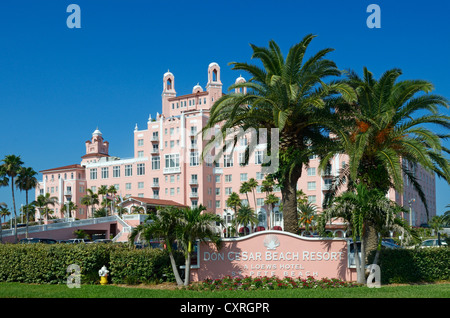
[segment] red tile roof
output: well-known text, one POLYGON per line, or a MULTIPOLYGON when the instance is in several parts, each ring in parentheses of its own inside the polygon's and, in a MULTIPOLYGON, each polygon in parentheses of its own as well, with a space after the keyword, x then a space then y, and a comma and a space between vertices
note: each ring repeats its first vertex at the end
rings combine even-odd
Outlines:
POLYGON ((130 198, 141 202, 144 203, 155 206, 172 206, 183 207, 187 207, 187 206, 171 200, 167 200, 157 199, 147 198, 131 196, 130 198))
POLYGON ((46 172, 57 171, 66 170, 83 169, 84 167, 79 164, 74 164, 70 165, 54 168, 43 170, 40 171, 41 173, 46 172))

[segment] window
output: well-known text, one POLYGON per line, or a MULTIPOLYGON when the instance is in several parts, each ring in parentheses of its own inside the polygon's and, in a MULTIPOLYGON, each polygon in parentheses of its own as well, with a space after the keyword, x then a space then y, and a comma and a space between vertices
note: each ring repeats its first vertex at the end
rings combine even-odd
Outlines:
POLYGON ((307 185, 307 190, 316 190, 316 182, 314 181, 310 181, 312 182, 308 182, 307 185))
POLYGON ((220 178, 221 180, 220 176, 221 177, 220 175, 216 175, 215 177, 215 181, 216 183, 220 183, 220 178))
POLYGON ((138 164, 137 165, 137 175, 145 175, 145 163, 140 163, 138 164))
POLYGON ((139 146, 143 146, 144 144, 144 140, 142 139, 138 139, 137 144, 139 146))
POLYGON ((199 157, 198 152, 191 152, 190 155, 190 166, 198 166, 199 164, 199 157))
POLYGON ((233 165, 232 155, 224 155, 224 167, 232 167, 233 165))
POLYGON ((138 151, 138 158, 140 158, 144 157, 144 151, 138 151))
POLYGON ((240 176, 240 181, 246 181, 248 180, 248 176, 247 173, 241 173, 240 176))
POLYGON ((174 188, 170 188, 170 195, 173 196, 175 195, 175 189, 174 188))
POLYGON ((257 198, 257 206, 263 206, 264 204, 264 198, 257 198))
POLYGON ((232 192, 232 187, 225 187, 225 195, 230 195, 232 192))
POLYGON ((170 143, 170 148, 174 148, 175 143, 174 140, 171 140, 170 143))
POLYGON ((198 178, 197 174, 193 174, 191 175, 191 179, 190 183, 193 184, 197 184, 198 182, 198 178))
POLYGON ((238 156, 238 162, 240 166, 245 165, 245 153, 239 153, 238 156))
POLYGON ((215 188, 215 193, 216 195, 220 195, 220 188, 215 188))
POLYGON ((263 180, 264 178, 264 173, 260 172, 256 172, 256 180, 263 180))
POLYGON ((230 173, 229 175, 225 175, 225 182, 232 182, 232 176, 230 173))
POLYGON ((255 154, 255 164, 262 164, 263 162, 263 151, 256 151, 255 154))
POLYGON ((154 177, 153 180, 153 185, 159 186, 159 178, 158 177, 154 177))
POLYGON ((120 177, 120 166, 113 166, 113 177, 116 178, 120 177))
POLYGON ((310 176, 315 176, 316 174, 316 168, 308 168, 307 171, 307 175, 310 176))
POLYGON ((310 195, 306 198, 308 199, 308 203, 315 204, 316 202, 316 196, 314 195, 310 195))
POLYGON ((125 176, 132 176, 132 165, 125 165, 125 176))
POLYGON ((180 164, 179 159, 179 154, 166 154, 165 157, 165 167, 168 168, 179 168, 180 164))
POLYGON ((96 186, 92 186, 91 188, 92 192, 94 192, 95 193, 97 189, 96 190, 96 186))
POLYGON ((172 175, 170 177, 170 183, 174 183, 175 181, 175 177, 176 176, 172 175))
POLYGON ((131 183, 126 183, 125 186, 126 190, 131 190, 131 183))
POLYGON ((138 182, 138 189, 143 189, 144 187, 144 182, 138 182))
POLYGON ((93 180, 97 179, 97 169, 95 168, 91 169, 90 170, 90 179, 93 180))
POLYGON ((101 178, 103 179, 107 179, 109 176, 109 168, 107 167, 102 167, 101 170, 101 178))
POLYGON ((220 208, 220 203, 221 205, 220 200, 216 200, 215 203, 216 208, 220 208))
POLYGON ((159 170, 160 168, 160 156, 156 156, 152 157, 152 170, 159 170))
POLYGON ((170 128, 170 134, 171 136, 174 135, 174 128, 172 128, 174 127, 170 128))

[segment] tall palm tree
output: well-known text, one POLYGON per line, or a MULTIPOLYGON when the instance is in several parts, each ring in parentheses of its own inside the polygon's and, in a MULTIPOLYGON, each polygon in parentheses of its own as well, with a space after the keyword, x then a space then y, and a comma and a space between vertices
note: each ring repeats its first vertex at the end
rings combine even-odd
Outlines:
POLYGON ((181 216, 181 210, 177 208, 168 206, 157 209, 157 213, 149 215, 145 222, 133 228, 129 238, 129 241, 132 245, 138 237, 140 237, 148 241, 152 239, 159 239, 163 241, 166 249, 167 249, 176 281, 178 285, 183 285, 183 280, 181 279, 175 259, 173 246, 177 238, 177 231, 178 221, 181 216))
POLYGON ((34 205, 38 210, 40 214, 40 218, 39 222, 40 222, 43 212, 46 216, 47 222, 49 218, 49 210, 50 212, 49 206, 54 206, 57 201, 57 197, 52 197, 49 192, 44 195, 39 195, 33 203, 34 205))
POLYGON ((216 223, 222 223, 220 216, 206 212, 206 207, 201 205, 195 208, 187 208, 183 209, 179 220, 178 233, 178 241, 183 249, 185 254, 185 274, 184 285, 187 286, 190 281, 190 276, 191 258, 194 247, 197 241, 202 242, 209 240, 216 244, 217 247, 220 247, 220 233, 216 231, 216 223))
POLYGON ((98 204, 99 204, 98 194, 94 193, 91 189, 87 189, 87 194, 81 198, 81 204, 86 205, 88 211, 90 206, 92 207, 91 213, 91 217, 94 217, 94 206, 98 204))
MULTIPOLYGON (((444 154, 450 151, 442 145, 442 141, 447 137, 445 133, 441 134, 435 132, 428 126, 433 125, 449 130, 450 126, 450 117, 439 112, 439 107, 449 107, 448 101, 442 96, 431 94, 433 86, 430 82, 422 80, 397 80, 402 73, 398 68, 385 71, 377 81, 368 69, 364 68, 362 78, 353 71, 348 72, 345 82, 355 91, 357 99, 353 103, 337 98, 332 101, 340 124, 332 128, 336 142, 321 162, 321 169, 324 169, 329 160, 336 154, 346 153, 349 157, 349 164, 340 180, 347 179, 346 183, 350 190, 357 183, 363 183, 370 189, 378 189, 386 194, 391 187, 401 193, 403 189, 404 177, 409 179, 425 206, 428 216, 428 205, 422 188, 418 181, 414 171, 417 164, 421 165, 424 169, 450 182, 450 165, 444 154)), ((374 248, 376 240, 375 231, 367 242, 374 248)))
MULTIPOLYGON (((9 179, 7 180, 10 181, 13 204, 14 217, 17 218, 17 214, 15 202, 15 196, 14 191, 15 179, 23 165, 23 161, 21 160, 20 156, 12 155, 6 155, 3 161, 1 172, 4 175, 3 180, 9 179)), ((15 222, 15 242, 17 243, 18 238, 17 235, 17 222, 15 222)))
POLYGON ((252 191, 254 202, 254 206, 255 210, 257 208, 256 197, 256 189, 258 186, 259 185, 257 180, 254 178, 250 178, 247 183, 249 189, 251 193, 252 191))
MULTIPOLYGON (((298 229, 296 196, 297 182, 301 175, 303 165, 308 162, 312 151, 320 149, 319 144, 328 140, 328 135, 323 131, 325 122, 322 118, 331 116, 326 100, 334 93, 341 93, 348 100, 352 100, 354 93, 347 85, 339 82, 325 83, 325 79, 331 76, 339 76, 341 73, 333 61, 324 58, 333 49, 323 49, 306 59, 305 54, 310 43, 315 36, 307 35, 301 41, 290 48, 288 55, 284 58, 278 45, 274 41, 270 41, 268 48, 251 45, 253 52, 252 58, 260 59, 263 67, 246 63, 231 62, 234 70, 239 70, 249 73, 251 77, 248 82, 238 83, 230 86, 230 89, 242 89, 243 93, 228 94, 223 96, 215 102, 210 111, 210 117, 203 130, 205 138, 217 124, 221 126, 221 133, 224 138, 231 128, 239 128, 245 131, 252 129, 266 128, 269 132, 268 143, 271 138, 271 128, 278 129, 279 139, 279 164, 274 175, 281 187, 284 219, 285 224, 284 229, 289 232, 295 233, 298 229)), ((214 137, 209 142, 203 153, 210 150, 209 145, 214 145, 216 141, 214 137)), ((246 148, 250 151, 255 150, 246 148)))
MULTIPOLYGON (((19 173, 16 180, 16 185, 20 190, 25 191, 26 195, 26 202, 25 206, 29 208, 28 195, 29 191, 33 189, 38 185, 38 181, 36 177, 37 176, 37 172, 32 169, 34 168, 28 167, 22 167, 19 171, 19 173)), ((26 217, 26 236, 28 239, 28 232, 29 214, 27 210, 26 217)))
POLYGON ((247 205, 246 205, 239 207, 238 213, 236 219, 237 224, 241 224, 243 225, 244 235, 247 235, 247 225, 254 226, 258 224, 259 220, 256 215, 253 209, 247 205))
POLYGON ((251 188, 248 182, 246 181, 244 181, 243 183, 242 181, 239 191, 241 194, 245 194, 247 199, 247 203, 248 205, 250 204, 249 201, 248 193, 251 191, 251 188))
POLYGON ((10 215, 11 214, 9 210, 6 205, 5 203, 4 205, 0 205, 0 243, 2 243, 2 219, 3 217, 6 222, 6 217, 10 215))
POLYGON ((305 229, 305 232, 310 232, 308 227, 312 226, 312 223, 315 217, 317 212, 317 206, 311 203, 299 203, 298 205, 299 221, 299 227, 304 225, 305 229))
POLYGON ((108 202, 107 196, 108 192, 108 187, 105 185, 101 185, 98 189, 97 191, 98 195, 102 195, 102 203, 101 201, 102 206, 107 206, 108 202))
POLYGON ((61 212, 62 212, 65 214, 67 211, 70 219, 72 216, 72 211, 76 211, 78 208, 78 207, 73 201, 69 201, 68 203, 63 205, 61 208, 61 212))
POLYGON ((107 194, 111 194, 111 199, 110 214, 113 215, 113 208, 115 199, 115 195, 117 192, 117 190, 115 186, 114 185, 110 185, 107 190, 107 194))
MULTIPOLYGON (((237 234, 238 228, 237 229, 238 224, 236 222, 236 218, 238 214, 238 208, 242 207, 241 206, 241 200, 239 196, 236 192, 232 192, 226 201, 227 205, 227 206, 231 207, 234 211, 234 215, 233 219, 235 224, 234 223, 234 227, 237 234)), ((228 230, 228 224, 227 226, 227 232, 228 230)))

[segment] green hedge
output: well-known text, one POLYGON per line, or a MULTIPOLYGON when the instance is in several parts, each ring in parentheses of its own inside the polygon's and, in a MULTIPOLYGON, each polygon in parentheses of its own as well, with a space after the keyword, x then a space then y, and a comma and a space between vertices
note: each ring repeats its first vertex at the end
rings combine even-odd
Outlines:
POLYGON ((67 269, 70 264, 77 264, 81 270, 81 284, 99 283, 98 271, 104 264, 110 272, 109 281, 119 284, 142 283, 154 281, 171 280, 173 276, 169 258, 166 252, 158 249, 147 249, 139 250, 131 249, 126 246, 110 244, 0 244, 0 281, 9 282, 60 284, 66 284, 68 275, 67 269))
MULTIPOLYGON (((381 274, 381 280, 383 284, 396 283, 407 283, 432 282, 446 280, 450 280, 450 248, 446 247, 438 247, 440 248, 406 249, 382 249, 380 256, 379 263, 381 274)), ((369 265, 373 258, 374 254, 369 257, 369 265)))

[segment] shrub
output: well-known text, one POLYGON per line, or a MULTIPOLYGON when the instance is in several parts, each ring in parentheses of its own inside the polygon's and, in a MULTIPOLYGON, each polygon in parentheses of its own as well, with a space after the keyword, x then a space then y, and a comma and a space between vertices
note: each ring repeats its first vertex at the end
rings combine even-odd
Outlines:
POLYGON ((111 281, 119 283, 138 283, 163 280, 164 279, 170 280, 174 275, 167 275, 171 271, 170 262, 166 252, 156 249, 135 250, 125 246, 113 244, 0 244, 0 281, 9 282, 60 284, 66 284, 68 275, 67 270, 69 265, 74 264, 79 265, 81 272, 81 284, 99 283, 98 270, 105 265, 110 272, 111 281))
MULTIPOLYGON (((392 283, 402 283, 431 282, 445 280, 450 280, 450 250, 448 247, 437 247, 439 248, 395 249, 382 249, 381 251, 379 264, 381 272, 381 281, 383 284, 392 283)), ((373 258, 374 253, 369 256, 369 264, 373 258)))
POLYGON ((226 276, 220 279, 207 279, 201 282, 185 287, 190 290, 206 290, 210 291, 231 290, 252 290, 259 289, 276 290, 280 289, 311 288, 332 288, 355 287, 362 286, 353 282, 348 282, 333 278, 331 279, 327 278, 317 279, 311 276, 304 278, 299 277, 297 278, 286 277, 282 278, 275 277, 266 277, 268 276, 254 278, 246 276, 247 277, 236 277, 226 276))

